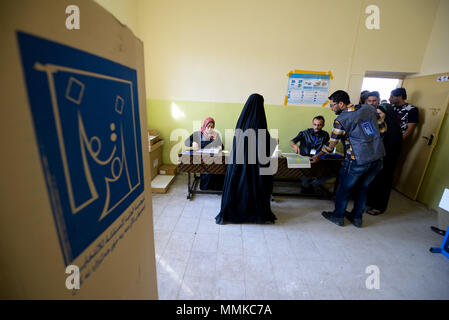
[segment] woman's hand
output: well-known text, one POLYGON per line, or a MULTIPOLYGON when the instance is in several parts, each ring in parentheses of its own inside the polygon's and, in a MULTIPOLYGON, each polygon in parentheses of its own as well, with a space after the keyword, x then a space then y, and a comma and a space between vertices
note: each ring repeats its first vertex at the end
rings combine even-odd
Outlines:
POLYGON ((199 150, 199 146, 197 142, 193 142, 192 145, 194 151, 195 151, 199 150))

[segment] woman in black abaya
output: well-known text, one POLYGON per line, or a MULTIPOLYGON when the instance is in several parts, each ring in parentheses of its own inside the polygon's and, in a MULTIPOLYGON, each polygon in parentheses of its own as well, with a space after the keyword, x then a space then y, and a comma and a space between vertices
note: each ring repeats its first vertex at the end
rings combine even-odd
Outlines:
POLYGON ((276 218, 271 209, 270 200, 273 183, 272 174, 267 175, 266 172, 270 164, 267 162, 274 150, 276 145, 276 140, 271 137, 267 129, 267 122, 263 104, 264 100, 262 96, 258 94, 252 94, 248 99, 241 113, 236 126, 236 131, 233 141, 233 147, 230 157, 232 163, 228 164, 223 190, 220 213, 215 218, 217 224, 234 223, 274 223, 276 218), (255 143, 249 139, 247 135, 241 133, 246 133, 252 131, 249 129, 253 129, 255 133, 255 143), (264 129, 265 135, 258 134, 260 129, 264 129))

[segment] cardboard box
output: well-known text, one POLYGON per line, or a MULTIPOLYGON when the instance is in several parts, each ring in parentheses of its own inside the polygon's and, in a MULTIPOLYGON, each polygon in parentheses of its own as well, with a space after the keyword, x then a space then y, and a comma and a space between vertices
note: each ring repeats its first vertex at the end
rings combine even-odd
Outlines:
POLYGON ((148 141, 150 148, 150 152, 151 150, 151 146, 155 144, 161 140, 161 139, 157 130, 149 130, 148 133, 148 141))
POLYGON ((0 158, 0 204, 0 299, 157 299, 156 272, 148 147, 143 44, 130 30, 94 1, 81 0, 2 1, 0 13, 2 24, 0 31, 2 46, 0 61, 0 84, 4 114, 1 120, 1 146, 9 155, 0 158), (75 5, 80 15, 79 29, 70 29, 76 18, 75 5))
POLYGON ((152 192, 155 193, 166 193, 168 190, 169 186, 173 183, 175 176, 173 175, 157 175, 152 181, 151 183, 152 187, 152 192))
POLYGON ((159 169, 159 174, 162 175, 176 175, 177 173, 177 167, 179 166, 172 164, 163 164, 159 169))
POLYGON ((151 147, 151 151, 149 153, 150 174, 151 180, 153 180, 157 175, 158 174, 158 170, 162 164, 162 150, 163 150, 162 146, 164 141, 162 140, 156 144, 151 147))
POLYGON ((164 140, 159 140, 158 142, 152 145, 149 145, 149 150, 150 152, 155 150, 159 148, 164 144, 164 140))

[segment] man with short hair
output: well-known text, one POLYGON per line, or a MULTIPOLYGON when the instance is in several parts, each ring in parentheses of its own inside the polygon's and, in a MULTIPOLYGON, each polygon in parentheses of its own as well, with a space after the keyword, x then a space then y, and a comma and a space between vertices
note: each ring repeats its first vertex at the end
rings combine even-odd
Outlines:
POLYGON ((312 156, 321 150, 322 146, 326 144, 329 140, 329 135, 326 131, 322 130, 325 124, 325 120, 323 116, 320 115, 313 118, 312 125, 313 127, 299 132, 297 136, 290 141, 290 145, 295 153, 300 154, 304 156, 312 156), (300 141, 300 146, 296 145, 300 141))
POLYGON ((339 90, 332 94, 329 98, 330 107, 337 117, 334 121, 334 127, 328 144, 324 146, 320 152, 312 158, 313 162, 319 161, 321 155, 332 152, 338 142, 343 141, 346 155, 343 167, 341 168, 339 176, 339 184, 336 192, 335 201, 335 209, 331 212, 322 211, 322 216, 328 220, 340 226, 344 226, 344 216, 355 226, 359 228, 362 226, 362 218, 366 203, 366 197, 369 184, 380 171, 382 167, 382 159, 385 154, 384 146, 382 142, 381 136, 386 130, 385 122, 372 107, 364 104, 355 106, 350 103, 349 95, 345 91, 339 90), (358 188, 356 191, 354 202, 354 206, 351 212, 347 212, 346 209, 351 191, 357 182, 358 188))
POLYGON ((360 95, 359 104, 365 104, 365 101, 368 96, 367 96, 370 91, 368 90, 363 90, 360 95))
POLYGON ((383 160, 383 167, 381 171, 374 179, 369 186, 366 203, 367 207, 367 213, 371 215, 378 215, 383 213, 387 208, 392 187, 395 169, 398 160, 402 149, 402 131, 395 113, 394 112, 392 106, 388 105, 380 106, 379 104, 380 96, 377 90, 369 93, 365 103, 371 105, 379 111, 380 108, 384 115, 384 120, 388 129, 383 138, 383 142, 386 154, 383 160))
POLYGON ((398 88, 391 91, 391 94, 389 99, 391 104, 393 105, 393 109, 397 116, 401 127, 403 140, 405 140, 412 135, 419 121, 419 111, 415 106, 411 105, 406 102, 407 97, 406 88, 398 88))
MULTIPOLYGON (((329 133, 321 129, 325 126, 325 120, 323 116, 319 115, 319 116, 314 117, 312 123, 313 127, 299 132, 297 136, 290 141, 290 144, 294 152, 303 156, 313 156, 322 149, 322 148, 329 140, 329 133), (300 142, 299 146, 296 144, 300 142)), ((309 183, 311 182, 314 189, 318 189, 321 184, 330 179, 329 177, 325 177, 317 179, 312 179, 312 182, 306 177, 301 178, 302 186, 302 191, 306 193, 310 193, 313 191, 310 187, 309 183)))

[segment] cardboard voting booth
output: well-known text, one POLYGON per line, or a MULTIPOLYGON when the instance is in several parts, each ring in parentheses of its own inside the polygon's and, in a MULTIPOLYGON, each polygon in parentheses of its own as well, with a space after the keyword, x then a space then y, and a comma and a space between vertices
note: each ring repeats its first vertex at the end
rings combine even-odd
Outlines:
POLYGON ((157 299, 157 293, 150 177, 147 133, 143 43, 125 26, 94 1, 82 0, 22 0, 18 1, 4 1, 1 6, 1 83, 2 97, 1 144, 4 151, 1 161, 0 260, 0 298, 15 299, 157 299), (66 24, 68 6, 77 6, 80 17, 79 29, 69 29, 66 24))

